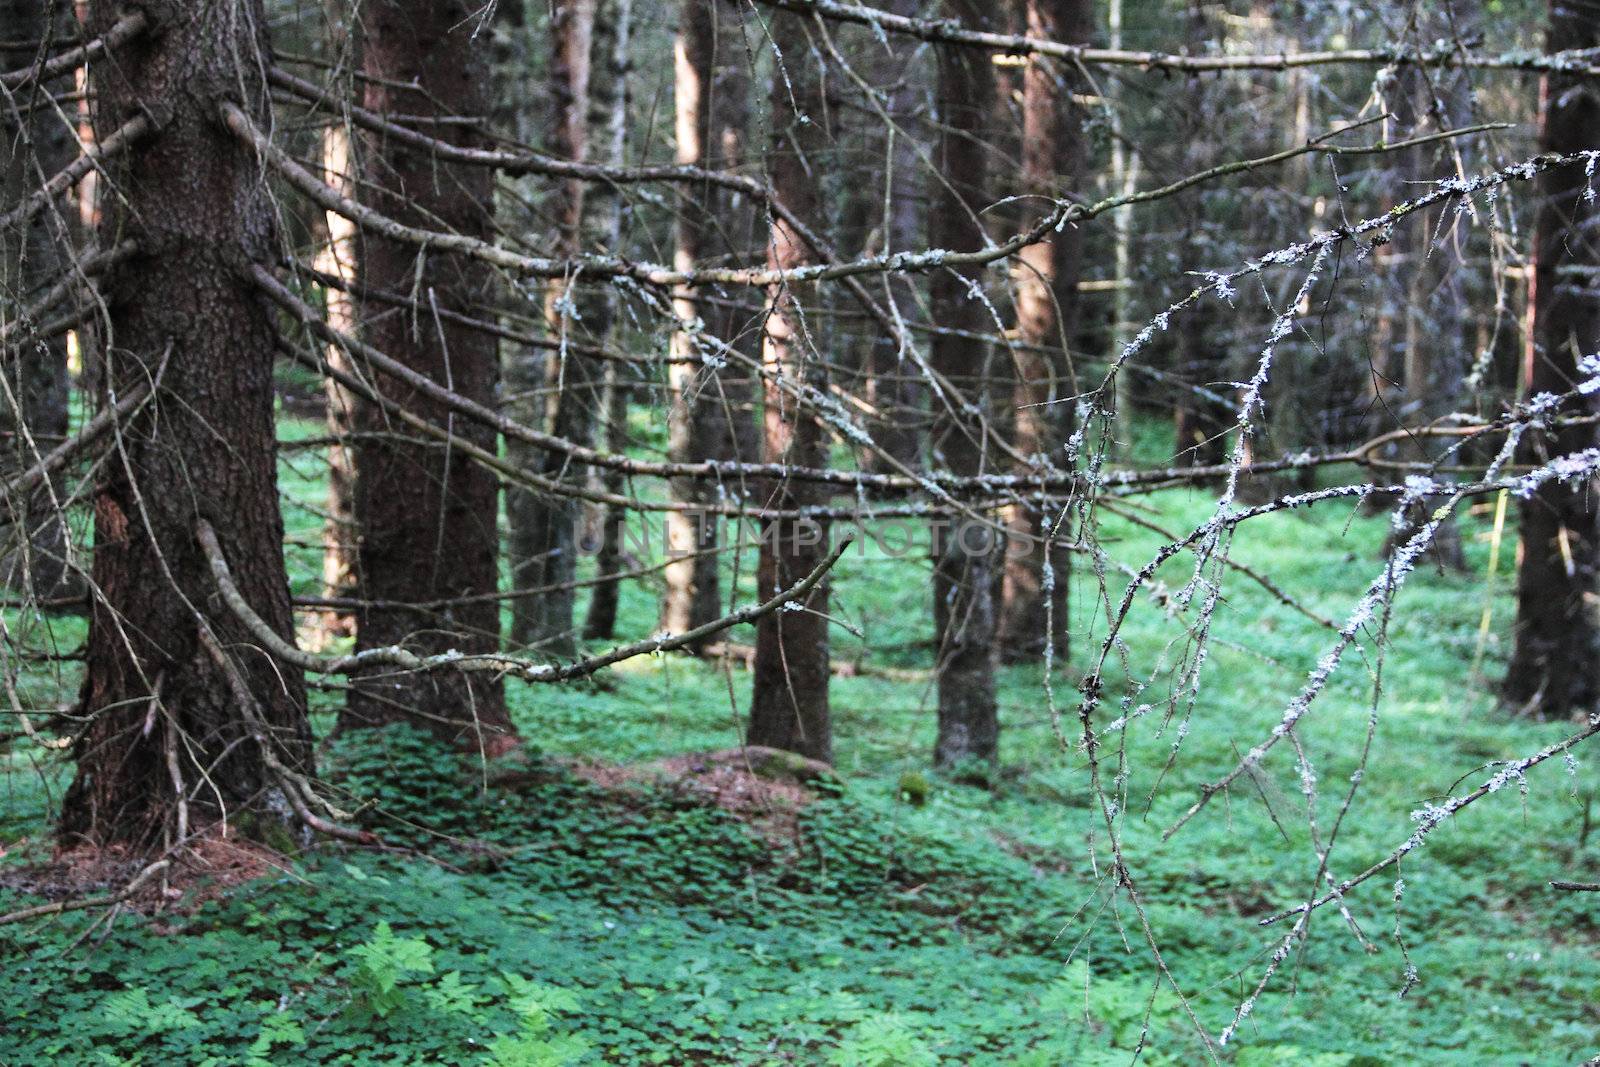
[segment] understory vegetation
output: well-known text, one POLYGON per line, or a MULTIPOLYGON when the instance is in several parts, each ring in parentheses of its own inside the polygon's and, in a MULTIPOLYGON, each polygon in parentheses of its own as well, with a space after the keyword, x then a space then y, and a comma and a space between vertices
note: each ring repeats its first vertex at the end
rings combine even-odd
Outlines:
MULTIPOLYGON (((530 752, 506 764, 467 757, 404 725, 329 739, 339 692, 314 696, 326 788, 387 846, 251 849, 233 870, 122 906, 79 910, 0 927, 0 1061, 10 1064, 500 1063, 1184 1064, 1204 1057, 1194 1024, 1158 974, 1142 922, 1206 1030, 1217 1034, 1256 986, 1287 928, 1257 923, 1308 898, 1318 866, 1299 772, 1283 750, 1168 839, 1162 831, 1272 726, 1333 634, 1252 583, 1235 580, 1214 616, 1210 670, 1188 725, 1107 734, 1102 760, 1128 773, 1129 810, 1115 814, 1144 915, 1113 890, 1118 875, 1075 743, 1075 682, 1103 624, 1086 567, 1073 587, 1073 661, 1052 672, 1066 745, 1060 744, 1037 664, 1001 672, 1002 762, 987 783, 926 771, 933 730, 925 558, 890 558, 870 545, 840 562, 835 615, 860 635, 837 639, 834 700, 837 776, 728 803, 699 763, 662 759, 738 745, 743 669, 737 662, 653 656, 579 684, 512 689, 513 716, 530 752)), ((1220 1056, 1230 1064, 1333 1067, 1418 1062, 1483 1065, 1575 1063, 1600 1045, 1600 931, 1589 895, 1551 892, 1547 883, 1596 864, 1593 773, 1552 759, 1490 804, 1462 809, 1394 870, 1352 890, 1342 910, 1321 909, 1220 1056)), ((1361 669, 1342 670, 1296 732, 1322 784, 1317 826, 1330 833, 1382 690, 1373 755, 1337 832, 1339 863, 1377 862, 1413 833, 1412 812, 1459 787, 1456 779, 1540 749, 1569 727, 1513 717, 1495 706, 1491 682, 1503 669, 1508 582, 1492 572, 1493 504, 1463 518, 1467 573, 1422 567, 1398 600, 1382 646, 1363 638, 1361 669)), ((1337 502, 1253 521, 1230 548, 1233 559, 1268 572, 1309 611, 1340 619, 1370 582, 1389 520, 1337 502)), ((65 770, 22 738, 5 749, 0 791, 0 912, 57 899, 26 867, 46 861, 65 770)), ((292 449, 281 464, 296 592, 316 591, 318 456, 292 449)), ((1130 657, 1155 663, 1184 609, 1147 601, 1123 629, 1130 657)), ((1099 533, 1112 558, 1139 567, 1167 538, 1108 514, 1099 533)), ((1151 496, 1147 521, 1191 528, 1212 504, 1201 490, 1151 496)), ((18 619, 8 623, 39 646, 70 650, 83 636, 77 618, 18 619)), ((657 595, 644 581, 624 588, 625 626, 648 633, 657 595)), ((41 688, 72 680, 58 663, 32 677, 41 688)), ((317 426, 283 418, 283 438, 311 438, 317 426)), ((1146 449, 1171 448, 1150 425, 1146 449)))

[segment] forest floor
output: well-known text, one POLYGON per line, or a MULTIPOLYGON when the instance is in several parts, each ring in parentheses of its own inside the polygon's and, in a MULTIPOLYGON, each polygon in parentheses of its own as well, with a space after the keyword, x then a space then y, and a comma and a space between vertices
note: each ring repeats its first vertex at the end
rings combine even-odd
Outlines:
MULTIPOLYGON (((1080 566, 1072 580, 1074 650, 1052 679, 1068 745, 1059 743, 1038 665, 1001 671, 1002 769, 988 789, 943 779, 927 770, 934 726, 927 560, 870 547, 841 561, 834 596, 836 661, 857 666, 832 684, 838 779, 773 780, 701 754, 737 744, 749 679, 738 664, 664 655, 632 661, 586 683, 509 691, 530 754, 512 766, 478 765, 400 729, 323 745, 326 787, 401 852, 326 845, 262 861, 263 875, 184 899, 81 911, 0 927, 0 1064, 500 1063, 1189 1064, 1208 1060, 1199 1031, 1158 974, 1144 926, 1213 1042, 1262 979, 1287 930, 1257 921, 1306 899, 1319 865, 1294 753, 1283 748, 1169 839, 1162 832, 1277 722, 1334 635, 1238 574, 1229 575, 1187 735, 1157 729, 1186 643, 1179 605, 1141 598, 1127 626, 1124 656, 1157 707, 1103 751, 1129 775, 1120 838, 1144 917, 1114 887, 1105 826, 1076 743, 1076 682, 1105 628, 1092 573, 1080 566)), ((1600 782, 1583 750, 1576 768, 1555 759, 1433 830, 1423 847, 1316 916, 1217 1060, 1241 1065, 1572 1064, 1600 1052, 1600 918, 1593 895, 1552 892, 1551 879, 1595 880, 1600 840, 1588 831, 1600 782)), ((1300 740, 1321 784, 1317 826, 1328 835, 1363 751, 1381 667, 1376 740, 1332 852, 1331 870, 1346 878, 1387 855, 1414 832, 1413 812, 1568 733, 1569 725, 1512 718, 1492 694, 1508 648, 1510 529, 1491 578, 1492 511, 1480 508, 1462 521, 1469 574, 1422 568, 1401 593, 1381 656, 1368 634, 1300 725, 1300 740)), ((1334 503, 1246 524, 1230 549, 1318 614, 1343 620, 1376 574, 1386 522, 1334 503)), ((21 738, 0 751, 0 914, 50 899, 21 873, 50 859, 50 820, 66 768, 21 738)), ((315 593, 319 453, 286 452, 284 482, 296 592, 315 593)), ((1163 540, 1141 526, 1107 515, 1101 537, 1116 560, 1139 567, 1163 540)), ((1200 491, 1144 499, 1159 525, 1192 528, 1213 506, 1200 491)), ((70 648, 83 638, 81 621, 11 619, 13 638, 70 648)), ((636 581, 625 588, 620 637, 654 631, 656 587, 636 581)), ((24 698, 40 705, 70 699, 75 679, 65 667, 25 679, 24 698)), ((326 733, 339 695, 318 693, 316 726, 326 733)), ((1173 590, 1193 565, 1178 559, 1160 573, 1173 590)), ((316 424, 284 420, 284 437, 315 436, 316 424)))

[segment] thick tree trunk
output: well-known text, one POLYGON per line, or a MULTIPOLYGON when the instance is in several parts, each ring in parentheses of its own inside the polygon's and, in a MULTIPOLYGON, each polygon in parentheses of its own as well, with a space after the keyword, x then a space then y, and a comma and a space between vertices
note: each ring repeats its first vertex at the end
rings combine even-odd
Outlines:
MULTIPOLYGON (((293 640, 275 473, 272 373, 275 325, 246 271, 277 256, 273 210, 257 160, 223 127, 216 105, 232 100, 265 124, 265 21, 259 2, 226 5, 150 0, 151 28, 94 70, 100 138, 138 114, 154 116, 159 128, 111 168, 103 240, 136 239, 140 253, 114 270, 103 284, 115 346, 105 354, 104 382, 119 396, 159 375, 158 400, 121 428, 116 461, 105 464, 95 496, 95 585, 81 711, 92 720, 76 744, 77 775, 63 802, 61 833, 66 842, 161 844, 224 815, 235 829, 258 835, 293 818, 270 763, 304 771, 312 760, 304 690, 298 673, 270 661, 222 603, 195 534, 200 519, 215 525, 244 599, 280 636, 293 640)), ((119 14, 116 4, 95 5, 91 31, 103 32, 119 14)))
MULTIPOLYGON (((64 439, 68 425, 69 383, 65 332, 47 328, 45 337, 32 333, 70 308, 55 307, 38 322, 20 324, 23 332, 0 353, 4 381, 0 391, 0 474, 25 469, 64 439)), ((48 94, 70 92, 73 82, 70 74, 0 102, 0 212, 39 189, 43 183, 70 163, 76 152, 71 128, 48 102, 48 94)), ((60 503, 62 485, 56 480, 23 500, 8 501, 0 519, 5 524, 0 583, 43 600, 82 591, 82 585, 67 570, 68 531, 60 503)), ((7 323, 58 279, 70 261, 64 252, 76 227, 71 193, 64 193, 46 210, 36 213, 22 230, 0 230, 0 301, 7 305, 0 318, 7 323)), ((10 70, 27 66, 40 57, 68 47, 77 30, 70 0, 0 0, 0 68, 10 70)))
MULTIPOLYGON (((1060 463, 1061 447, 1071 430, 1073 410, 1069 348, 1077 326, 1077 283, 1081 272, 1082 236, 1075 226, 1022 250, 1016 272, 1018 345, 1014 350, 1013 445, 1022 457, 1060 463)), ((1070 556, 1056 544, 1068 535, 1064 527, 1057 529, 1062 510, 1016 505, 1007 510, 1008 541, 1004 572, 999 644, 1006 659, 1022 660, 1040 656, 1048 643, 1061 656, 1067 652, 1067 594, 1070 556)), ((1061 66, 1035 56, 1023 74, 1024 122, 1022 145, 1022 182, 1024 194, 1054 198, 1080 186, 1084 157, 1081 119, 1069 96, 1077 79, 1061 66)), ((1075 44, 1088 42, 1092 9, 1087 0, 1027 0, 1027 33, 1032 36, 1075 44)))
MULTIPOLYGON (((802 609, 772 612, 758 620, 748 743, 783 749, 832 763, 829 687, 828 581, 824 580, 807 596, 802 609)), ((765 462, 812 467, 827 466, 827 442, 820 420, 795 396, 795 387, 826 391, 828 377, 817 355, 816 323, 802 320, 802 303, 813 287, 779 284, 770 291, 763 345, 765 462)), ((825 143, 820 78, 812 57, 797 48, 773 78, 771 119, 773 136, 768 168, 777 198, 803 220, 819 219, 818 175, 825 143)), ((827 520, 764 520, 757 573, 758 596, 764 598, 804 578, 824 560, 829 550, 827 520)), ((773 219, 767 260, 770 269, 790 270, 816 260, 812 251, 786 223, 773 219)), ((813 483, 777 482, 760 498, 766 507, 791 509, 826 503, 826 493, 813 483)), ((792 15, 774 18, 775 28, 787 24, 788 40, 800 40, 803 32, 792 15)))
MULTIPOLYGON (((994 762, 998 759, 998 724, 995 691, 997 591, 1003 548, 991 516, 956 515, 947 528, 935 527, 933 593, 937 641, 938 733, 934 755, 937 765, 953 767, 973 761, 994 762)), ((990 345, 978 337, 993 328, 983 303, 970 295, 969 288, 982 282, 981 270, 938 270, 931 281, 931 318, 951 331, 934 335, 930 350, 931 367, 959 389, 961 396, 933 399, 932 465, 958 475, 980 474, 985 468, 985 421, 995 408, 988 394, 993 357, 990 345)), ((939 184, 930 212, 929 242, 932 247, 965 251, 983 246, 978 213, 989 203, 987 151, 983 136, 995 103, 994 70, 986 53, 946 45, 938 50, 941 133, 936 154, 937 169, 947 180, 939 184)), ((944 14, 970 27, 984 26, 976 0, 945 0, 944 14)))
MULTIPOLYGON (((695 166, 735 165, 743 149, 748 83, 739 71, 745 59, 737 9, 723 0, 683 0, 675 58, 675 129, 677 162, 695 166)), ((673 334, 670 351, 677 361, 668 365, 671 405, 668 416, 670 458, 677 463, 734 458, 752 460, 758 449, 748 411, 748 374, 736 368, 716 368, 697 361, 709 346, 733 342, 738 331, 736 315, 703 299, 713 293, 684 287, 674 295, 674 313, 686 323, 701 320, 704 337, 698 340, 684 329, 673 334)), ((690 505, 690 511, 666 513, 667 550, 674 558, 666 568, 660 627, 679 633, 718 618, 722 609, 718 522, 701 509, 731 489, 698 479, 673 479, 668 486, 674 501, 690 505)), ((678 191, 674 259, 679 268, 693 267, 719 252, 741 250, 741 222, 749 207, 727 191, 684 183, 678 191)))
MULTIPOLYGON (((1592 712, 1600 695, 1600 634, 1594 603, 1600 560, 1596 479, 1587 479, 1575 485, 1546 482, 1521 508, 1521 537, 1514 650, 1503 688, 1508 701, 1552 718, 1592 712)), ((1600 351, 1600 297, 1590 276, 1579 272, 1600 267, 1600 237, 1596 231, 1593 203, 1584 200, 1591 185, 1580 166, 1549 170, 1538 178, 1527 368, 1528 394, 1565 393, 1581 378, 1576 366, 1580 357, 1600 351)), ((1541 86, 1541 151, 1562 153, 1592 148, 1600 138, 1600 104, 1584 84, 1566 76, 1548 75, 1541 86)), ((1551 51, 1600 46, 1600 20, 1595 14, 1552 0, 1547 45, 1551 51)), ((1572 426, 1534 439, 1525 458, 1540 462, 1596 445, 1596 434, 1592 426, 1572 426)), ((1593 400, 1573 403, 1567 414, 1593 414, 1593 400)))
MULTIPOLYGON (((358 612, 358 649, 402 643, 420 652, 496 650, 499 646, 499 606, 482 598, 436 611, 391 606, 487 595, 497 590, 497 482, 491 474, 459 452, 425 439, 396 440, 406 432, 366 404, 357 411, 362 430, 384 431, 384 437, 362 436, 356 448, 356 518, 360 530, 359 577, 364 598, 377 603, 358 612)), ((470 41, 476 7, 461 0, 378 0, 363 7, 365 107, 386 114, 475 117, 484 115, 487 80, 482 51, 470 41)), ((500 681, 490 675, 441 672, 406 675, 385 671, 356 679, 341 727, 413 719, 450 741, 497 754, 516 745, 500 681)), ((365 137, 363 192, 374 209, 414 226, 441 226, 482 239, 491 233, 492 175, 487 169, 447 165, 398 142, 374 135, 365 137)), ((361 307, 363 331, 368 342, 466 397, 490 406, 495 401, 496 349, 492 338, 419 312, 402 314, 375 302, 361 307)), ((366 233, 360 237, 358 258, 364 289, 417 293, 425 306, 464 312, 492 304, 493 282, 487 267, 465 257, 428 251, 366 233)), ((493 432, 462 419, 390 378, 368 371, 384 395, 491 452, 497 447, 493 432)), ((429 127, 461 146, 481 146, 470 126, 452 123, 429 127)))

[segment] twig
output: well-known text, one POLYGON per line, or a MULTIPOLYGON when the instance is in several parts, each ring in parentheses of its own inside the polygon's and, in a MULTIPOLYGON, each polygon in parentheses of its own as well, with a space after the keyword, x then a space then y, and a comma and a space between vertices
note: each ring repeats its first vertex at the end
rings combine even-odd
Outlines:
POLYGON ((26 908, 0 916, 0 926, 67 912, 105 906, 113 906, 126 900, 133 895, 153 876, 169 868, 172 862, 166 858, 147 865, 116 894, 73 901, 63 901, 26 908))

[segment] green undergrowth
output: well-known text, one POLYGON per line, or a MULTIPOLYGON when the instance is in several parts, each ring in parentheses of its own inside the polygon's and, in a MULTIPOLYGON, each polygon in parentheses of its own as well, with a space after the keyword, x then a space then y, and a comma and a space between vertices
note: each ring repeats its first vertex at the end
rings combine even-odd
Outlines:
MULTIPOLYGON (((835 575, 836 659, 862 668, 832 685, 840 786, 826 788, 781 830, 750 825, 673 783, 604 789, 571 772, 573 760, 631 763, 736 744, 749 679, 738 666, 656 655, 573 685, 508 690, 531 755, 513 766, 483 766, 398 729, 324 745, 324 788, 400 851, 377 853, 324 845, 292 857, 284 870, 172 915, 77 913, 0 928, 0 1064, 146 1063, 1182 1064, 1206 1062, 1205 1031, 1218 1061, 1242 1065, 1573 1064, 1600 1051, 1600 932, 1594 895, 1552 892, 1550 879, 1596 880, 1600 845, 1588 829, 1599 789, 1590 753, 1551 761, 1443 824, 1401 862, 1315 914, 1226 1046, 1214 1042, 1271 966, 1290 927, 1260 922, 1317 892, 1318 848, 1337 829, 1328 867, 1346 879, 1387 855, 1416 829, 1411 814, 1563 736, 1570 726, 1511 718, 1493 700, 1510 627, 1509 539, 1490 580, 1491 515, 1463 516, 1469 574, 1422 567, 1402 592, 1383 641, 1370 627, 1296 731, 1318 786, 1312 810, 1287 742, 1173 835, 1164 833, 1201 792, 1265 737, 1334 639, 1328 629, 1237 573, 1226 574, 1200 692, 1171 704, 1195 612, 1174 600, 1194 566, 1183 556, 1162 568, 1107 660, 1102 727, 1124 709, 1152 708, 1102 745, 1102 781, 1126 774, 1115 819, 1128 891, 1077 738, 1077 686, 1104 635, 1107 606, 1088 566, 1076 568, 1072 586, 1073 651, 1045 685, 1038 665, 1002 669, 1003 757, 989 789, 959 784, 928 769, 934 726, 927 555, 851 549, 835 575), (1361 757, 1374 707, 1377 726, 1370 758, 1361 757)), ((1341 622, 1376 573, 1386 523, 1340 503, 1249 523, 1228 548, 1312 612, 1341 622)), ((64 770, 24 740, 0 750, 0 875, 43 856, 64 770)), ((284 460, 293 585, 314 591, 319 486, 315 452, 284 460)), ((1163 538, 1107 512, 1098 534, 1115 561, 1141 567, 1163 538)), ((1169 492, 1133 505, 1170 530, 1192 529, 1214 506, 1202 492, 1169 492)), ((647 579, 624 588, 619 639, 654 631, 657 589, 647 579)), ((48 704, 74 682, 69 669, 23 677, 23 700, 48 704)), ((62 648, 82 640, 80 623, 36 623, 62 648)), ((40 898, 0 888, 0 913, 40 898)), ((325 732, 338 697, 321 694, 316 724, 325 732)), ((736 598, 753 599, 745 558, 736 598)), ((315 435, 315 426, 287 422, 284 435, 315 435)), ((1109 574, 1112 604, 1126 579, 1109 574)))

